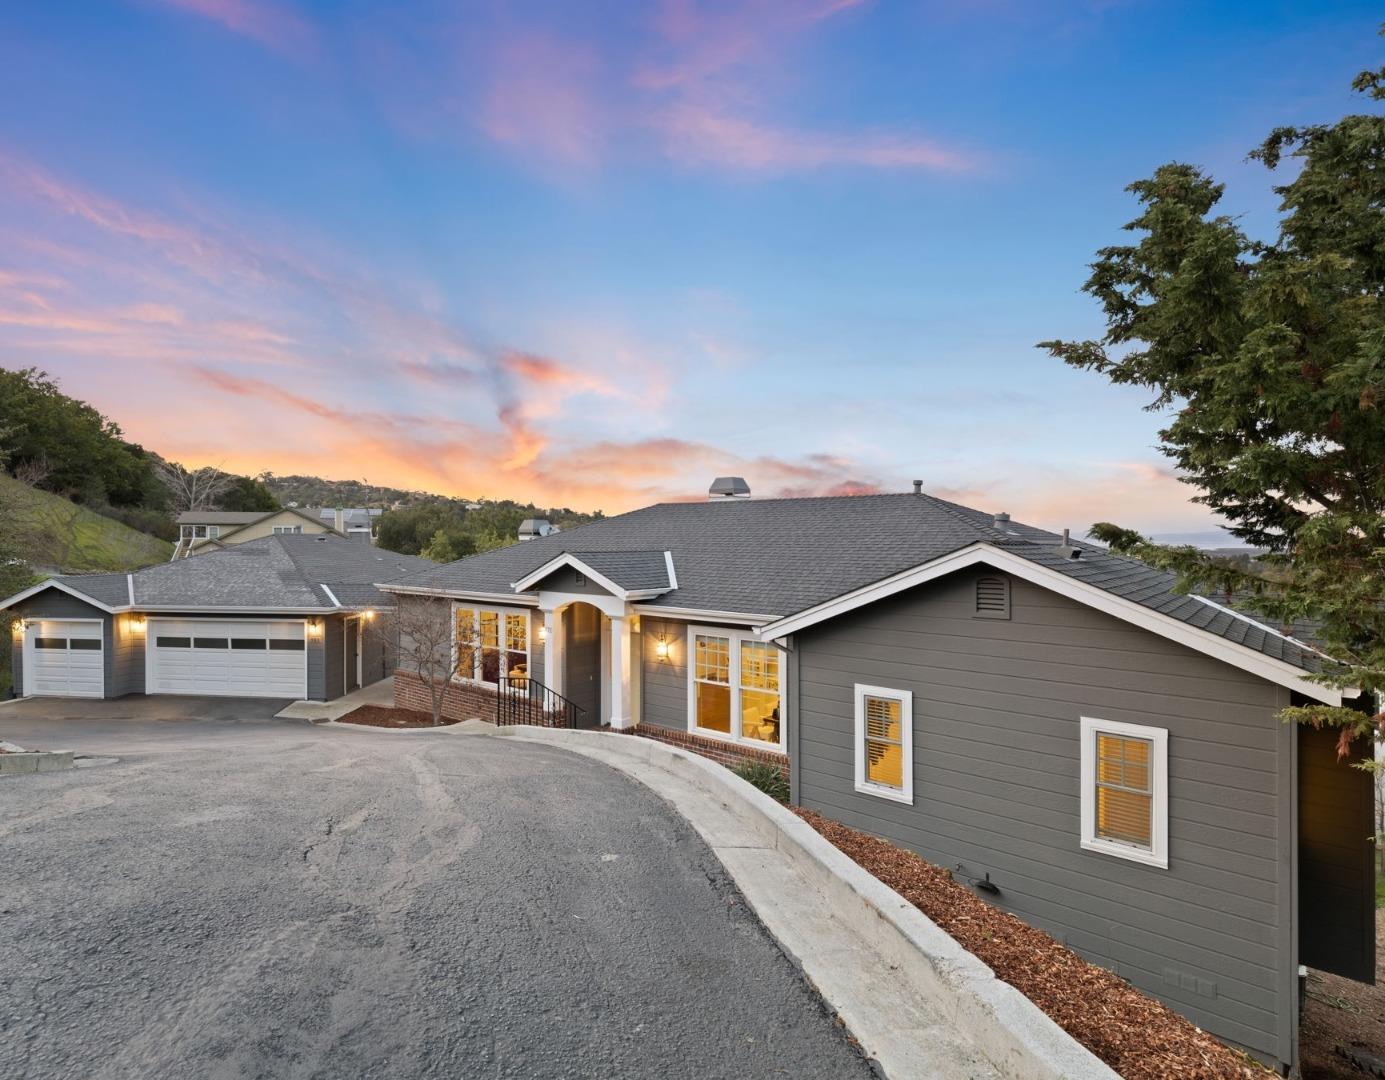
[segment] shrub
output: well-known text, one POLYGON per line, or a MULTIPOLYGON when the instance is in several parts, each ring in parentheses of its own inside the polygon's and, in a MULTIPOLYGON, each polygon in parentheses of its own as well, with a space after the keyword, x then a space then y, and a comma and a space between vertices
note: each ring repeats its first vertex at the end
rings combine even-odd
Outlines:
POLYGON ((782 803, 788 803, 790 796, 789 783, 778 766, 769 763, 749 760, 743 762, 734 770, 737 775, 766 794, 782 803))

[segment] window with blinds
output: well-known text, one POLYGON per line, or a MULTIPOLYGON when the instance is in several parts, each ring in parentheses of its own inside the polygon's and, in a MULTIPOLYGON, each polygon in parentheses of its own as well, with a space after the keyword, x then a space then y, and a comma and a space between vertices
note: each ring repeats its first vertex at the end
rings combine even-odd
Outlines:
POLYGON ((855 765, 856 791, 912 803, 912 696, 909 692, 857 684, 855 690, 855 765))
POLYGON ((1167 730, 1083 717, 1081 721, 1082 824, 1081 845, 1085 848, 1166 868, 1168 864, 1167 730))
POLYGON ((1096 795, 1097 799, 1095 830, 1098 837, 1148 848, 1152 846, 1152 826, 1153 792, 1150 772, 1151 744, 1148 740, 1097 733, 1096 795))

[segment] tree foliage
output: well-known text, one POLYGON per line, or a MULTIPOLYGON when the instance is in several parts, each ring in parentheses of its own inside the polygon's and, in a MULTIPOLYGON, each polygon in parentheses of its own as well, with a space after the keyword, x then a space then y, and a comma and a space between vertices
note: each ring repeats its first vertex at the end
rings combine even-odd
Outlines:
POLYGON ((217 499, 219 509, 226 511, 245 512, 268 512, 280 509, 280 502, 261 479, 244 476, 236 476, 230 480, 217 499))
POLYGON ((141 447, 126 441, 119 426, 86 403, 63 394, 52 377, 34 368, 18 370, 0 369, 0 455, 8 472, 32 484, 90 506, 160 508, 164 493, 153 472, 153 458, 141 447))
MULTIPOLYGON (((1359 113, 1327 125, 1277 128, 1250 156, 1273 171, 1294 164, 1297 175, 1274 189, 1281 199, 1278 235, 1269 243, 1246 236, 1234 217, 1215 212, 1225 189, 1193 165, 1170 163, 1128 188, 1140 203, 1140 215, 1126 226, 1138 240, 1099 251, 1084 289, 1101 303, 1108 327, 1102 340, 1040 344, 1065 363, 1154 391, 1150 409, 1172 414, 1161 434, 1161 449, 1237 537, 1267 552, 1268 574, 1228 564, 1196 549, 1162 547, 1108 523, 1094 527, 1093 535, 1116 548, 1179 573, 1182 588, 1220 589, 1242 606, 1285 627, 1311 619, 1324 652, 1334 658, 1320 678, 1331 685, 1360 690, 1366 703, 1385 685, 1385 227, 1385 116, 1359 113)), ((1312 706, 1289 711, 1293 720, 1342 728, 1340 747, 1385 722, 1358 710, 1312 706)), ((1375 101, 1385 97, 1385 69, 1360 75, 1354 86, 1375 101)))
POLYGON ((448 562, 517 542, 519 526, 524 519, 533 517, 546 518, 561 527, 574 527, 602 516, 581 514, 566 508, 547 509, 505 501, 486 502, 469 509, 467 504, 457 500, 437 500, 386 512, 380 517, 377 527, 377 545, 393 551, 448 562))

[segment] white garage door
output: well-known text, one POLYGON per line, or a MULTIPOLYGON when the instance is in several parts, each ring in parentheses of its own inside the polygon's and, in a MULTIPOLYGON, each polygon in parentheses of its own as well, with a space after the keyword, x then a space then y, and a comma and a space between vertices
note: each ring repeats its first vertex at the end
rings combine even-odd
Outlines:
POLYGON ((104 690, 104 658, 103 625, 100 620, 30 620, 27 625, 25 641, 24 690, 27 694, 42 696, 102 697, 104 690))
POLYGON ((195 620, 149 619, 148 628, 146 693, 256 697, 287 697, 298 699, 307 697, 305 628, 303 621, 195 620))

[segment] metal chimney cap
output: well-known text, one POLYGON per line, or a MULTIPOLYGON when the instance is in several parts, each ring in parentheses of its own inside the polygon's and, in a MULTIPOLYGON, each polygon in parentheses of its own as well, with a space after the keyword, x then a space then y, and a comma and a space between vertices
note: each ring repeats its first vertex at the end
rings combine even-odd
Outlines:
POLYGON ((708 490, 709 499, 744 499, 750 497, 751 490, 744 478, 736 476, 715 478, 708 490))
POLYGON ((998 527, 1008 524, 1010 521, 1010 515, 1006 512, 999 512, 994 515, 994 524, 998 527))
POLYGON ((914 495, 922 495, 923 480, 912 480, 913 492, 914 495))

